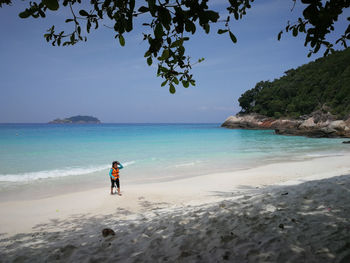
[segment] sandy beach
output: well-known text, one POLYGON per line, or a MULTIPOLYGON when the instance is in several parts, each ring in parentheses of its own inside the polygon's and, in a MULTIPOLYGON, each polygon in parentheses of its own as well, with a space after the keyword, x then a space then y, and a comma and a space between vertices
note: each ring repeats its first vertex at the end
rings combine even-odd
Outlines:
POLYGON ((350 262, 350 202, 350 155, 342 155, 290 162, 276 163, 239 171, 216 174, 211 174, 166 182, 137 185, 122 185, 122 196, 110 195, 108 186, 81 192, 70 193, 42 199, 0 202, 0 257, 2 262, 45 262, 50 261, 73 262, 158 262, 162 261, 175 262, 219 262, 227 260, 231 262, 350 262), (101 232, 105 228, 111 228, 116 234, 104 237, 101 232))

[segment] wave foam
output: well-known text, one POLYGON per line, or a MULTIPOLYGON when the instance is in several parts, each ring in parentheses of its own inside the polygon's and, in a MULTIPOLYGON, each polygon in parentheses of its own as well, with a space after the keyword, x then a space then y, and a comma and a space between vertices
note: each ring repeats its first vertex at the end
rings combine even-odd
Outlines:
MULTIPOLYGON (((101 171, 106 170, 112 166, 110 165, 98 165, 100 166, 77 167, 75 168, 69 167, 62 169, 48 170, 18 174, 10 174, 0 175, 0 182, 20 182, 37 180, 44 179, 60 177, 88 174, 101 171)), ((134 161, 131 161, 123 163, 124 167, 130 166, 136 162, 134 161)))
POLYGON ((194 162, 183 163, 175 165, 173 166, 177 168, 181 167, 192 166, 193 166, 197 164, 201 163, 201 161, 192 161, 194 162))
POLYGON ((18 174, 12 174, 0 175, 0 181, 5 182, 20 182, 37 180, 44 179, 69 176, 74 176, 79 175, 88 174, 100 171, 106 170, 111 166, 109 165, 101 165, 99 166, 90 167, 82 168, 66 168, 62 169, 48 170, 18 174))
POLYGON ((312 153, 310 154, 306 154, 307 157, 315 158, 322 157, 340 156, 342 156, 342 154, 336 153, 312 153))
POLYGON ((130 166, 131 165, 135 163, 135 161, 128 161, 130 162, 126 162, 122 163, 124 167, 130 166))

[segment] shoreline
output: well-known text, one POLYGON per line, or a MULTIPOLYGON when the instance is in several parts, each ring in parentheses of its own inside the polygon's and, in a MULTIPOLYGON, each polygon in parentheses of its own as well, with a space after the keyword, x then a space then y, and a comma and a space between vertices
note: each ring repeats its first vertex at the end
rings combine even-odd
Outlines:
MULTIPOLYGON (((43 199, 75 193, 88 191, 101 188, 108 189, 110 182, 106 175, 101 181, 101 175, 86 178, 82 175, 72 176, 51 178, 34 180, 29 182, 24 182, 24 187, 20 181, 17 186, 12 182, 9 189, 4 188, 0 194, 0 203, 20 201, 24 199, 33 201, 43 199), (84 184, 80 183, 84 178, 84 184)), ((209 176, 211 174, 219 174, 236 173, 253 169, 258 169, 267 165, 283 163, 297 162, 305 162, 316 159, 328 158, 346 156, 350 156, 350 151, 343 151, 340 153, 330 152, 321 154, 317 153, 313 154, 286 156, 275 158, 258 159, 245 164, 234 169, 226 167, 217 172, 203 173, 188 175, 181 175, 178 177, 174 175, 162 177, 152 177, 148 179, 144 178, 128 179, 122 178, 122 185, 137 186, 150 185, 160 183, 169 183, 180 180, 205 176, 209 176)))
POLYGON ((229 196, 244 193, 244 189, 260 189, 264 187, 288 183, 297 184, 304 181, 322 179, 346 174, 350 174, 350 155, 326 157, 317 157, 306 160, 272 163, 248 169, 190 177, 171 181, 152 183, 128 185, 122 185, 123 196, 110 196, 109 187, 97 188, 32 200, 0 202, 0 233, 9 236, 23 232, 28 233, 32 232, 35 225, 42 224, 51 220, 68 218, 76 214, 109 214, 119 209, 126 210, 133 214, 138 214, 144 212, 144 202, 155 203, 163 203, 160 207, 164 206, 168 208, 189 205, 197 205, 219 201, 229 193, 229 196))

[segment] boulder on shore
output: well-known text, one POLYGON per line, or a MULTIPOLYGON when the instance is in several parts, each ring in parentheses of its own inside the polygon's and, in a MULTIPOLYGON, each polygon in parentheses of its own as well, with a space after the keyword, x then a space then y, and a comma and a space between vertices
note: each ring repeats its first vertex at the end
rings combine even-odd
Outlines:
POLYGON ((237 129, 274 129, 276 134, 315 137, 319 138, 324 137, 330 138, 333 137, 341 137, 350 138, 350 117, 346 120, 337 120, 334 115, 330 114, 329 112, 325 113, 321 111, 316 111, 308 115, 302 116, 297 119, 284 118, 276 119, 258 114, 254 113, 248 114, 237 114, 237 115, 228 117, 221 126, 226 128, 237 129))

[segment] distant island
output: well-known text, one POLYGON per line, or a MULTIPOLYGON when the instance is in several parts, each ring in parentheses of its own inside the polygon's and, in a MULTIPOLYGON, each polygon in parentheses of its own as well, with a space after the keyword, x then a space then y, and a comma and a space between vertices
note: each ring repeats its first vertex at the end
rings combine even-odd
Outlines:
POLYGON ((102 122, 98 119, 98 118, 90 116, 83 116, 79 115, 77 116, 73 116, 68 118, 60 119, 59 118, 49 122, 49 124, 98 124, 102 122))
POLYGON ((286 71, 284 76, 273 81, 262 81, 256 84, 256 86, 242 94, 238 101, 242 109, 237 115, 228 117, 222 126, 228 128, 259 129, 274 129, 277 134, 294 135, 300 135, 312 137, 350 137, 350 48, 343 51, 337 51, 327 57, 323 57, 294 69, 286 71))

